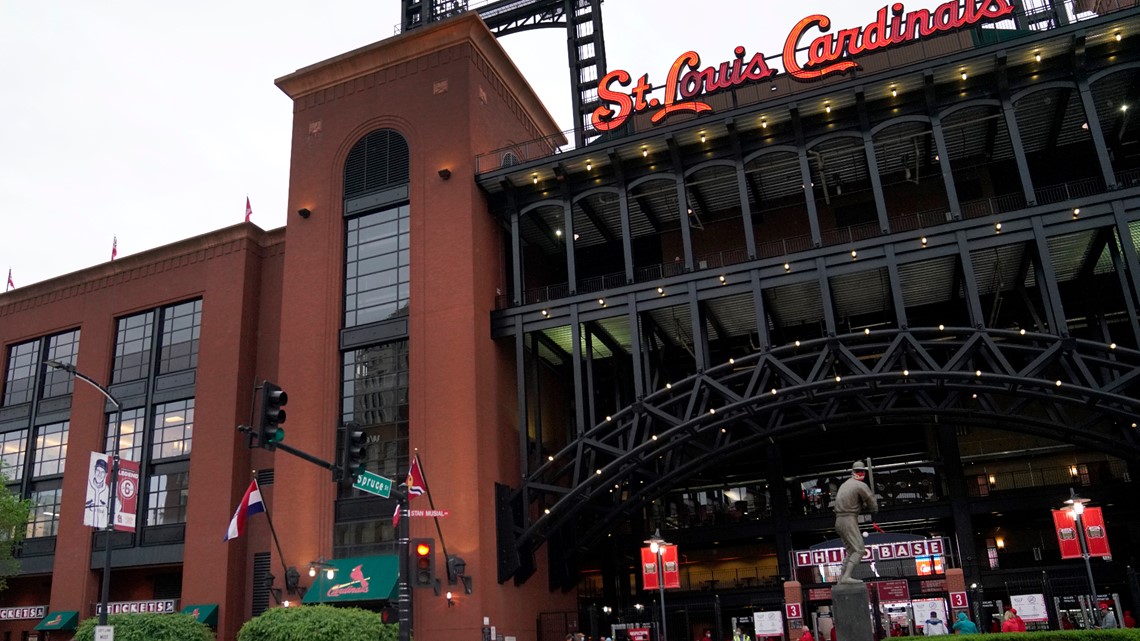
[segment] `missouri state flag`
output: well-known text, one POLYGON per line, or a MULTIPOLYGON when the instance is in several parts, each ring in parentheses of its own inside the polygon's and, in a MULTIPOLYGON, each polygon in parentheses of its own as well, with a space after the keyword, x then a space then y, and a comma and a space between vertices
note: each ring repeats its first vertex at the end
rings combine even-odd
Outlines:
POLYGON ((258 513, 265 512, 265 507, 256 480, 253 480, 247 489, 229 524, 229 526, 223 541, 227 541, 239 537, 246 532, 246 522, 249 517, 258 513))
POLYGON ((420 466, 418 454, 413 459, 407 476, 406 483, 409 499, 413 497, 420 496, 426 493, 426 486, 420 466))

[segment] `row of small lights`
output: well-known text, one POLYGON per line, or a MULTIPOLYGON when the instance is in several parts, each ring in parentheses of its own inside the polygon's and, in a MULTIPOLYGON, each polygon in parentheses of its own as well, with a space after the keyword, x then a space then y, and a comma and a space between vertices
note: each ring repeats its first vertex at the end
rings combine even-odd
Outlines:
MULTIPOLYGON (((925 249, 929 244, 929 238, 923 236, 919 238, 919 242, 925 249)), ((1073 208, 1073 221, 1081 217, 1081 208, 1073 208)), ((994 234, 1001 234, 1001 222, 994 222, 994 234)), ((728 285, 728 278, 722 275, 718 277, 721 285, 728 285)), ((784 271, 791 271, 791 262, 783 262, 784 271)), ((552 314, 547 308, 540 312, 545 318, 552 314)), ((661 295, 666 295, 665 287, 658 287, 657 293, 661 295)), ((852 250, 852 260, 858 260, 858 250, 852 250)), ((605 307, 605 299, 597 299, 597 305, 605 307)), ((562 229, 555 229, 555 235, 562 237, 562 229)), ((572 236, 577 242, 578 238, 578 233, 572 236)), ((796 347, 799 347, 799 341, 796 341, 796 347)), ((1113 343, 1113 349, 1115 349, 1116 343, 1113 343)), ((941 330, 942 324, 937 327, 941 330)), ((1025 334, 1025 329, 1020 332, 1025 334)))

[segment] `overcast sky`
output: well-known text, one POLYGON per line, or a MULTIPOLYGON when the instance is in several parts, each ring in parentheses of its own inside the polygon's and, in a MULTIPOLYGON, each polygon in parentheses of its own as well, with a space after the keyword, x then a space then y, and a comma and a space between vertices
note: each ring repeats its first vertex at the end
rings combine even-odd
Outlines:
MULTIPOLYGON (((247 194, 258 226, 268 229, 285 224, 292 102, 272 82, 302 67, 391 36, 399 19, 399 0, 266 1, 177 3, 112 0, 0 0, 0 271, 2 279, 10 266, 17 288, 110 260, 112 237, 118 236, 119 258, 243 221, 247 194)), ((830 15, 834 29, 868 24, 885 0, 822 0, 782 3, 754 0, 675 1, 611 0, 603 5, 608 68, 650 74, 651 81, 660 85, 674 59, 688 49, 697 50, 705 64, 729 60, 736 45, 775 56, 794 23, 812 12, 830 15)), ((564 30, 546 29, 505 37, 501 41, 560 124, 572 128, 564 30)), ((925 0, 907 4, 907 9, 938 4, 925 0)))

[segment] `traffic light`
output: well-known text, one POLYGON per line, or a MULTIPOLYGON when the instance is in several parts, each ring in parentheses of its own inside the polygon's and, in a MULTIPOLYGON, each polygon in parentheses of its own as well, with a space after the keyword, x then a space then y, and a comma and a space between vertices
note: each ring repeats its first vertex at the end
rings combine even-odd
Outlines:
POLYGON ((345 426, 342 444, 341 471, 340 478, 342 482, 350 485, 356 482, 357 476, 363 472, 366 455, 366 437, 364 432, 360 430, 358 424, 350 423, 345 426))
POLYGON ((282 408, 287 404, 288 398, 287 394, 277 385, 268 381, 264 381, 262 387, 260 420, 258 433, 259 439, 259 446, 265 449, 274 450, 277 443, 284 440, 285 430, 279 426, 286 421, 286 413, 282 408))
POLYGON ((381 618, 381 622, 387 624, 395 624, 399 622, 399 613, 397 607, 383 607, 380 612, 381 618))
POLYGON ((412 539, 410 544, 413 566, 412 574, 414 587, 435 587, 434 544, 434 539, 412 539))

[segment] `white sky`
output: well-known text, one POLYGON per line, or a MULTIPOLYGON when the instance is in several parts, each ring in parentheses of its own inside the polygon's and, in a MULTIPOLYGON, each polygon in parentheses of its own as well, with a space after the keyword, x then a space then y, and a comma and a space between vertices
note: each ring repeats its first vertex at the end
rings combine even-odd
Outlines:
MULTIPOLYGON (((243 221, 246 195, 252 200, 253 222, 267 229, 285 224, 292 107, 272 81, 297 69, 391 36, 399 18, 399 0, 332 0, 326 3, 285 0, 173 3, 136 0, 2 0, 0 12, 0 280, 10 267, 18 287, 108 261, 114 235, 121 257, 243 221)), ((886 0, 814 0, 809 3, 731 0, 697 3, 672 0, 610 0, 603 5, 608 68, 650 74, 651 83, 662 84, 675 57, 692 48, 707 65, 731 59, 734 45, 775 56, 794 23, 812 12, 830 15, 833 30, 868 24, 886 0)), ((572 128, 565 31, 545 29, 505 37, 501 41, 564 129, 572 128)), ((932 0, 907 3, 907 9, 938 4, 932 0)))

